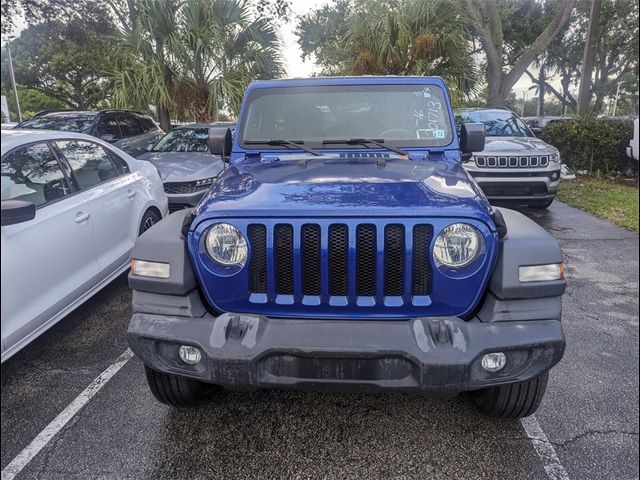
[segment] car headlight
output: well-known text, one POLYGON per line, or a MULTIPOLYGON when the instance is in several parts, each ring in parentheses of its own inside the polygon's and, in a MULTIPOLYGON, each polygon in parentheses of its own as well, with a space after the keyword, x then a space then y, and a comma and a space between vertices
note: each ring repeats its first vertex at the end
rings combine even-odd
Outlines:
POLYGON ((456 223, 448 226, 439 234, 435 241, 433 254, 434 258, 438 264, 453 268, 466 266, 473 261, 479 253, 481 246, 481 234, 476 228, 468 224, 462 223, 456 223))
POLYGON ((560 153, 557 151, 550 155, 550 162, 553 163, 560 163, 561 158, 560 157, 560 153))
POLYGON ((246 261, 248 249, 246 240, 242 234, 235 226, 224 223, 220 223, 212 226, 207 233, 205 240, 206 251, 214 261, 225 266, 238 266, 243 267, 246 261))
POLYGON ((218 177, 208 177, 210 178, 201 179, 196 181, 195 184, 196 187, 207 186, 211 185, 215 180, 218 177))

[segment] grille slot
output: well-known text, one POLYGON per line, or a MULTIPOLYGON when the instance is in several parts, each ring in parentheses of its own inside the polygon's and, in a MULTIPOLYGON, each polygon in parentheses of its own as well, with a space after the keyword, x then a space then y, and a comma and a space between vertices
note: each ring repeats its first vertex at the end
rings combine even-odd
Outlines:
POLYGON ((346 296, 348 293, 348 229, 347 225, 341 224, 332 224, 329 228, 329 236, 328 240, 329 254, 329 294, 333 296, 346 296))
POLYGON ((321 230, 319 225, 315 224, 304 224, 301 230, 301 255, 302 287, 304 295, 320 295, 321 291, 321 230))
POLYGON ((294 291, 293 258, 293 229, 292 225, 286 224, 279 224, 275 226, 274 233, 275 276, 276 293, 283 294, 292 295, 294 291))
POLYGON ((413 231, 412 273, 412 295, 423 296, 431 294, 432 286, 432 277, 430 265, 430 245, 433 234, 433 229, 431 225, 420 224, 422 225, 415 225, 413 231))
POLYGON ((359 224, 356 230, 356 294, 360 296, 375 296, 376 290, 377 242, 376 235, 376 226, 372 224, 359 224))
POLYGON ((391 224, 385 226, 384 245, 384 296, 399 296, 403 294, 404 288, 405 254, 405 235, 404 226, 399 224, 391 224))
POLYGON ((263 225, 252 224, 248 226, 248 236, 250 241, 252 253, 249 268, 249 290, 256 293, 267 293, 267 258, 266 247, 267 243, 266 234, 266 227, 263 225))

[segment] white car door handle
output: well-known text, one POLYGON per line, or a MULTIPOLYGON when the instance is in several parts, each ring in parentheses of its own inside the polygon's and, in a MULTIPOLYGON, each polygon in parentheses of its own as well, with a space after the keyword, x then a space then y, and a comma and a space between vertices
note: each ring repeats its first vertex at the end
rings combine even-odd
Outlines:
POLYGON ((84 222, 90 218, 90 214, 89 213, 77 212, 75 217, 75 221, 76 223, 80 223, 84 222))
POLYGON ((130 190, 127 192, 127 196, 128 198, 132 198, 136 196, 136 192, 132 190, 130 190))

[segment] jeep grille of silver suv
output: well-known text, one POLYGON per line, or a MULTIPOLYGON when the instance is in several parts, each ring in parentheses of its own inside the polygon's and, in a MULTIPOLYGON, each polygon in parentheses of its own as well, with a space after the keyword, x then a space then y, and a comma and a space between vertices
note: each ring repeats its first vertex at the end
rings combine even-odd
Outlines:
POLYGON ((548 166, 549 162, 549 155, 542 155, 540 156, 489 156, 475 156, 475 162, 478 167, 487 168, 535 168, 548 166))

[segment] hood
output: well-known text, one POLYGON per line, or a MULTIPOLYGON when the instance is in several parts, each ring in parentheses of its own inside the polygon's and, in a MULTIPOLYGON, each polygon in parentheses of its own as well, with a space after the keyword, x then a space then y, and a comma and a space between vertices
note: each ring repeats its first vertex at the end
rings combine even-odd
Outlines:
POLYGON ((220 158, 207 152, 147 152, 137 157, 137 159, 151 162, 157 169, 163 182, 186 182, 218 176, 224 168, 224 164, 220 158))
POLYGON ((540 139, 535 137, 486 137, 485 142, 485 148, 481 153, 486 155, 491 154, 532 154, 550 154, 555 152, 555 148, 549 145, 540 139))
POLYGON ((392 156, 362 156, 358 158, 343 158, 338 155, 325 155, 318 157, 291 154, 273 158, 263 157, 242 160, 234 164, 214 183, 197 208, 198 220, 216 217, 254 217, 281 216, 285 217, 388 216, 439 216, 480 218, 490 224, 490 206, 476 184, 459 163, 446 160, 405 160, 392 156))

